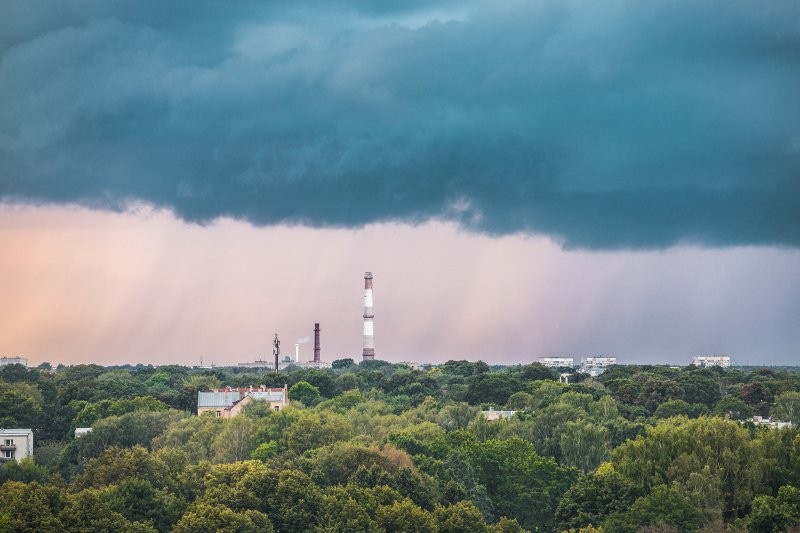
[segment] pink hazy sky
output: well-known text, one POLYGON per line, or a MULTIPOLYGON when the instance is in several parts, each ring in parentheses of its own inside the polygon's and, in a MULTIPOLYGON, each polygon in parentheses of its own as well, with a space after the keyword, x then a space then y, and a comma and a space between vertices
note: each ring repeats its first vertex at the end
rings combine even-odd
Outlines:
MULTIPOLYGON (((205 227, 182 222, 167 212, 141 208, 122 214, 67 207, 26 207, 3 205, 0 214, 0 354, 27 356, 33 363, 198 363, 201 355, 208 364, 229 365, 270 355, 272 335, 279 333, 284 351, 293 352, 295 340, 311 335, 315 321, 321 323, 323 360, 360 356, 363 271, 374 273, 376 357, 392 361, 440 362, 461 358, 500 363, 525 363, 547 355, 617 355, 622 362, 665 362, 684 364, 700 353, 728 353, 739 363, 794 364, 799 363, 800 251, 765 247, 704 248, 676 247, 661 251, 569 251, 546 237, 510 236, 500 238, 466 233, 449 223, 371 225, 358 230, 287 227, 258 228, 242 222, 223 219, 205 227)), ((301 360, 311 358, 311 345, 302 345, 301 360)))

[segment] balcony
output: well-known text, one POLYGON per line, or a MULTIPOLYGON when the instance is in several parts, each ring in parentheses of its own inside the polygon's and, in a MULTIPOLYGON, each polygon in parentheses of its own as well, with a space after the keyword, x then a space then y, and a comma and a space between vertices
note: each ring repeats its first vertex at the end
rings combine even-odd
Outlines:
POLYGON ((9 444, 11 445, 5 444, 0 444, 0 451, 16 451, 17 447, 15 444, 9 444))

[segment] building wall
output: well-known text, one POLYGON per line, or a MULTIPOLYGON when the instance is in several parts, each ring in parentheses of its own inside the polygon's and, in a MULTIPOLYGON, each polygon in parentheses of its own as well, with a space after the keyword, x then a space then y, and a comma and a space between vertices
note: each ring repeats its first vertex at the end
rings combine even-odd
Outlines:
POLYGON ((33 456, 33 438, 31 430, 23 430, 19 432, 13 432, 9 431, 0 433, 0 460, 5 461, 14 460, 18 461, 33 456))
POLYGON ((0 357, 0 366, 3 366, 15 364, 20 364, 28 368, 28 359, 20 357, 0 357))

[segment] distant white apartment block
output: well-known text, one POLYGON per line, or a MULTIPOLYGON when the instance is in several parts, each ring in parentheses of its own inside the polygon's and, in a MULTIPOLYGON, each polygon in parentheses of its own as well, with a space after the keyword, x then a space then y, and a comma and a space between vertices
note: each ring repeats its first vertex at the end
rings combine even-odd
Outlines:
POLYGON ((731 358, 728 356, 697 356, 692 359, 692 364, 699 367, 707 367, 718 366, 724 368, 730 367, 731 362, 731 358))
POLYGON ((547 367, 554 368, 566 367, 570 367, 570 368, 574 366, 574 358, 570 357, 543 357, 538 360, 541 364, 547 367))
POLYGON ((28 366, 28 359, 21 357, 0 357, 0 366, 4 366, 16 364, 20 364, 27 368, 28 366))
POLYGON ((14 460, 18 462, 26 458, 33 457, 33 433, 31 429, 0 429, 0 462, 5 462, 14 460))
POLYGON ((582 365, 588 367, 594 367, 603 368, 617 364, 617 357, 587 357, 582 359, 582 365))
POLYGON ((591 376, 594 377, 602 373, 606 368, 617 364, 617 357, 598 356, 596 357, 590 357, 582 358, 581 363, 581 368, 582 372, 587 373, 591 376))

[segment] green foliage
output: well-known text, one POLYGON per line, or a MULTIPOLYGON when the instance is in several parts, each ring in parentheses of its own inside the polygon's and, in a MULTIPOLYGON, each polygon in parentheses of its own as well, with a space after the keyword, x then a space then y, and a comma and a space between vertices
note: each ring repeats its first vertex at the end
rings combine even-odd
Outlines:
POLYGON ((346 358, 342 359, 334 360, 330 366, 334 369, 343 369, 351 367, 355 364, 352 358, 346 358))
POLYGON ((278 447, 277 443, 270 441, 261 444, 254 449, 251 453, 251 458, 255 460, 259 460, 265 462, 272 457, 276 455, 278 451, 278 447))
POLYGON ((567 421, 560 436, 561 464, 575 467, 583 473, 591 472, 609 457, 609 431, 601 425, 595 424, 585 420, 567 421))
POLYGON ((656 526, 661 524, 675 527, 678 531, 688 533, 700 531, 703 524, 703 515, 699 508, 693 505, 677 490, 662 485, 653 489, 650 494, 635 501, 629 510, 612 514, 602 526, 605 533, 634 533, 647 526, 656 526))
POLYGON ((186 505, 184 500, 166 491, 157 489, 148 481, 141 479, 132 478, 123 480, 118 484, 112 485, 100 494, 100 499, 113 511, 118 513, 131 522, 151 523, 158 531, 169 531, 181 517, 185 511, 186 505))
POLYGON ((775 397, 775 403, 772 409, 771 413, 773 417, 779 420, 791 422, 794 426, 800 426, 800 392, 796 391, 787 391, 780 394, 775 397))
POLYGON ((437 522, 432 514, 417 506, 409 499, 404 500, 379 508, 376 514, 376 521, 379 527, 389 533, 437 533, 437 522))
POLYGON ((435 510, 434 514, 438 527, 439 533, 489 533, 489 527, 485 522, 481 513, 471 502, 462 501, 445 507, 439 505, 435 510))
POLYGON ((714 413, 719 416, 736 420, 743 420, 752 418, 753 414, 753 408, 743 401, 735 397, 729 395, 722 398, 714 407, 714 413))
POLYGON ((754 488, 761 478, 762 470, 757 447, 746 430, 736 422, 713 418, 701 418, 694 420, 675 418, 660 422, 654 427, 649 428, 646 435, 621 445, 612 452, 615 469, 627 477, 639 483, 646 492, 664 483, 689 483, 691 474, 701 474, 714 478, 723 498, 720 511, 724 511, 727 516, 743 516, 754 495, 754 488))
POLYGON ((704 404, 691 404, 683 400, 668 400, 657 407, 654 414, 655 418, 662 419, 678 416, 685 416, 689 418, 696 418, 707 413, 708 409, 704 404))
POLYGON ((613 513, 623 512, 631 506, 639 494, 635 485, 616 472, 591 474, 580 478, 565 494, 561 500, 556 511, 556 519, 561 530, 578 529, 591 525, 600 526, 609 515, 613 513))
POLYGON ((792 486, 782 486, 778 492, 777 497, 765 496, 759 496, 754 499, 752 505, 752 511, 746 522, 749 530, 756 532, 781 532, 800 526, 800 489, 792 486))
POLYGON ((63 490, 50 486, 43 486, 36 482, 26 483, 10 481, 2 484, 2 498, 0 498, 0 512, 7 517, 7 526, 10 531, 21 532, 58 531, 63 530, 62 522, 57 517, 67 502, 67 495, 63 490))
POLYGON ((27 458, 19 462, 13 461, 0 464, 0 484, 6 481, 19 481, 27 483, 35 481, 44 482, 48 479, 48 469, 43 466, 37 465, 33 458, 27 458))
POLYGON ((756 412, 796 421, 800 374, 794 371, 616 366, 599 376, 566 386, 555 381, 553 371, 536 364, 506 368, 455 360, 424 371, 380 361, 351 364, 345 360, 335 369, 295 369, 260 376, 242 368, 195 370, 177 366, 105 368, 90 364, 55 369, 0 368, 0 425, 31 427, 36 435, 35 460, 0 464, 0 530, 19 531, 206 531, 222 527, 239 531, 524 531, 521 527, 541 531, 693 531, 704 522, 709 530, 744 528, 754 531, 784 531, 799 527, 800 433, 797 428, 774 429, 738 423, 756 412), (238 387, 257 383, 292 386, 292 399, 305 404, 274 411, 264 402, 251 402, 239 417, 194 416, 197 392, 222 384, 238 387), (489 421, 478 412, 489 404, 521 411, 511 420, 489 421), (94 432, 74 440, 72 428, 93 425, 94 432), (705 416, 708 410, 723 418, 705 416))
POLYGON ((112 510, 110 506, 101 500, 99 491, 92 489, 86 489, 69 498, 69 502, 59 514, 60 521, 65 531, 88 531, 102 533, 115 533, 121 531, 136 533, 156 533, 156 529, 150 523, 131 522, 118 512, 112 510))
POLYGON ((306 381, 299 381, 293 385, 289 390, 289 398, 293 401, 298 401, 304 405, 304 406, 311 407, 317 404, 321 399, 320 390, 306 381))
POLYGON ((559 467, 554 460, 541 457, 536 452, 532 444, 517 437, 506 440, 489 440, 485 442, 472 444, 466 450, 468 459, 478 478, 492 499, 493 506, 499 516, 515 516, 526 529, 552 529, 554 525, 554 512, 561 497, 574 481, 576 474, 573 469, 559 467))
POLYGON ((470 380, 466 398, 467 402, 474 405, 479 404, 489 404, 497 406, 502 406, 506 404, 510 396, 516 392, 520 391, 522 387, 521 383, 515 378, 507 374, 493 373, 485 373, 475 376, 470 380))
POLYGON ((225 506, 205 503, 196 503, 190 507, 177 524, 173 532, 178 533, 203 533, 211 531, 231 531, 239 533, 271 533, 273 528, 268 516, 258 511, 248 510, 237 512, 225 506))

